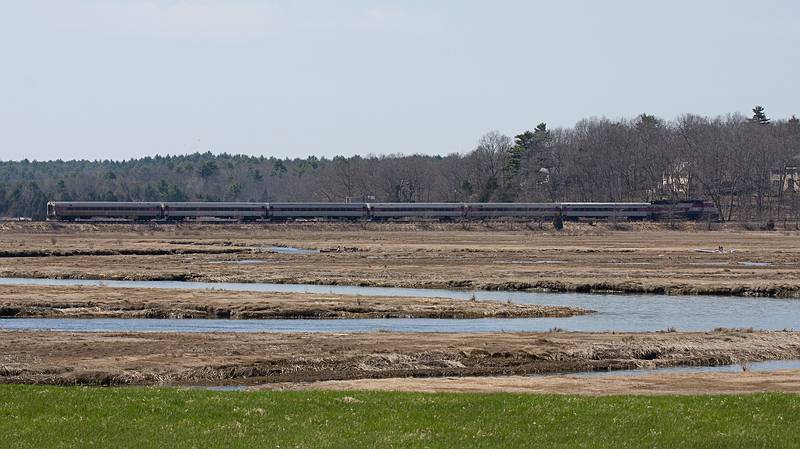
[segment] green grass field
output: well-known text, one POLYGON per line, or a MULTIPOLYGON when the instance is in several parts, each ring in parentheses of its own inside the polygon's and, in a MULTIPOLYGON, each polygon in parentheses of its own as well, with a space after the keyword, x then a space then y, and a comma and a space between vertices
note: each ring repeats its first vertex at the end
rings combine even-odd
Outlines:
POLYGON ((249 448, 474 448, 800 448, 800 395, 772 394, 736 396, 594 397, 500 394, 443 394, 339 392, 214 392, 197 389, 111 388, 0 386, 0 448, 209 448, 226 447, 249 448))

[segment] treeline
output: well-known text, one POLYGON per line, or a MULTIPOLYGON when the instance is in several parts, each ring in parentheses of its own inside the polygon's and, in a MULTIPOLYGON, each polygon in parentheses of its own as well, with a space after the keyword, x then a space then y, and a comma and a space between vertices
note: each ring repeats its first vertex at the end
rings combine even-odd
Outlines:
POLYGON ((725 219, 762 220, 797 220, 800 210, 797 185, 800 162, 800 119, 770 120, 761 106, 754 109, 752 117, 730 115, 713 118, 687 115, 670 122, 645 114, 629 120, 585 119, 570 128, 550 129, 543 123, 512 138, 493 131, 485 134, 470 153, 443 156, 399 155, 293 159, 205 153, 177 156, 159 156, 123 161, 0 161, 0 216, 43 218, 47 200, 106 201, 341 201, 430 202, 501 201, 534 202, 567 201, 645 201, 699 198, 714 201, 725 219))

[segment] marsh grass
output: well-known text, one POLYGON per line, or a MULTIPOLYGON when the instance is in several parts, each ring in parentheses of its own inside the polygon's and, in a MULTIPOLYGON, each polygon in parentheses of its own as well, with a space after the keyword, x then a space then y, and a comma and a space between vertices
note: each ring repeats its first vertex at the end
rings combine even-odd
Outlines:
POLYGON ((505 394, 444 394, 361 392, 224 392, 199 389, 0 386, 0 448, 152 448, 227 447, 235 448, 286 447, 319 448, 509 448, 513 447, 582 448, 797 448, 797 430, 800 426, 800 396, 787 394, 767 394, 732 396, 625 396, 593 397, 505 394))

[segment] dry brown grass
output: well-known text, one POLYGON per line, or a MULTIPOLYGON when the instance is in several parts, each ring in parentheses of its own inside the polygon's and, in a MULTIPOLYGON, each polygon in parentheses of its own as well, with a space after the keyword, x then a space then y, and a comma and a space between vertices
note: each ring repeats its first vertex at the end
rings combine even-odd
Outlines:
POLYGON ((325 294, 214 291, 204 290, 150 289, 68 286, 0 286, 0 317, 97 318, 127 318, 272 319, 401 318, 499 318, 566 317, 590 312, 583 309, 482 301, 468 301, 440 298, 377 297, 325 294))
POLYGON ((487 376, 699 365, 737 364, 744 360, 751 361, 800 358, 800 332, 750 332, 589 334, 565 332, 520 334, 512 333, 462 334, 377 332, 368 334, 240 334, 109 333, 25 332, 0 331, 0 382, 71 384, 255 384, 267 382, 292 382, 343 379, 410 377, 487 376))
POLYGON ((365 285, 381 286, 506 289, 546 289, 562 291, 604 290, 648 293, 800 296, 800 249, 797 232, 740 232, 729 229, 705 232, 700 223, 677 223, 681 231, 668 230, 663 223, 625 223, 631 231, 612 231, 607 224, 566 223, 565 231, 533 230, 523 223, 472 223, 466 227, 459 223, 429 223, 423 226, 411 223, 317 223, 202 225, 122 225, 35 223, 4 223, 0 244, 6 255, 28 257, 0 257, 0 276, 124 279, 158 279, 365 285), (275 254, 252 248, 280 245, 333 251, 310 256, 275 254), (230 263, 241 259, 257 259, 262 263, 247 266, 230 263), (338 247, 352 248, 356 251, 336 252, 338 247), (767 262, 766 266, 752 266, 747 262, 767 262), (722 245, 724 253, 713 251, 722 245))

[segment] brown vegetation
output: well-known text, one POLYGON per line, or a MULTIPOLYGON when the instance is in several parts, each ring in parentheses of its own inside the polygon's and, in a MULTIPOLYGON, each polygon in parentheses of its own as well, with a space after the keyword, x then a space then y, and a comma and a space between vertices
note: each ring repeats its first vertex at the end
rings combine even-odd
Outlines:
POLYGON ((252 385, 262 383, 404 377, 481 376, 515 375, 690 365, 720 365, 763 360, 800 358, 800 333, 720 330, 707 333, 650 333, 596 334, 563 332, 520 334, 377 333, 365 334, 259 334, 221 333, 201 334, 92 332, 88 333, 0 331, 0 382, 98 385, 121 384, 154 385, 252 385))
POLYGON ((667 226, 648 223, 632 223, 617 231, 618 225, 595 225, 567 223, 564 232, 553 231, 549 224, 539 228, 521 223, 488 222, 464 224, 305 223, 237 225, 106 225, 31 223, 0 224, 0 245, 6 252, 29 253, 37 257, 0 257, 0 276, 145 280, 180 280, 293 283, 445 288, 476 288, 501 290, 546 289, 557 291, 611 291, 680 294, 708 294, 797 297, 800 293, 800 248, 797 233, 745 232, 732 228, 703 232, 704 224, 684 223, 674 230, 667 226), (324 250, 319 255, 275 254, 265 249, 275 244, 324 250), (340 247, 356 250, 339 252, 340 247))
POLYGON ((186 318, 209 319, 324 319, 347 318, 485 318, 564 317, 591 312, 576 308, 504 303, 493 301, 469 301, 439 298, 378 297, 325 294, 244 292, 172 289, 168 290, 65 286, 0 286, 0 317, 95 318, 186 318))

